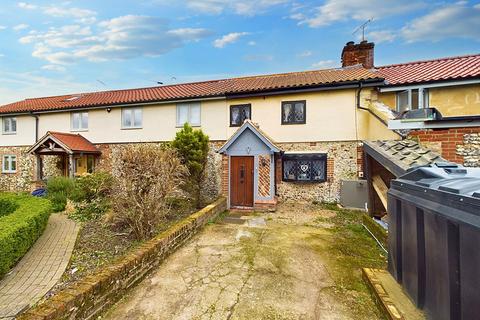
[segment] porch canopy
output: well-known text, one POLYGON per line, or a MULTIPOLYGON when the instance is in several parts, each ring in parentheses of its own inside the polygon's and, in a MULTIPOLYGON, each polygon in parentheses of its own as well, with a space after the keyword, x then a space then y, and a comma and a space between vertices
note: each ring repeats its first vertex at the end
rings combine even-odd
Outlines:
POLYGON ((68 176, 73 177, 75 172, 74 165, 74 156, 87 154, 99 156, 101 154, 100 150, 87 139, 80 134, 76 134, 56 132, 49 131, 30 148, 27 152, 35 155, 37 160, 37 169, 36 176, 37 180, 41 180, 42 176, 42 166, 41 155, 55 155, 62 156, 66 158, 68 157, 68 176))

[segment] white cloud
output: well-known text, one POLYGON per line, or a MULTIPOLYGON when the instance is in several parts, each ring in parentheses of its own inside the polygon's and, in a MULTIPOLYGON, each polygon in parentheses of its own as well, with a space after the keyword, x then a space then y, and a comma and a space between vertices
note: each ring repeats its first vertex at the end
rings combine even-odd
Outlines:
POLYGON ((288 3, 288 0, 187 0, 186 3, 189 8, 199 12, 210 14, 215 14, 215 15, 227 12, 232 12, 239 15, 252 16, 262 13, 271 8, 278 5, 288 3))
POLYGON ((59 7, 51 6, 43 8, 43 13, 50 16, 55 17, 69 18, 73 18, 75 22, 80 23, 91 24, 95 22, 96 18, 97 12, 91 10, 72 7, 59 7))
POLYGON ((5 57, 5 55, 4 54, 0 54, 0 58, 5 57))
POLYGON ((170 29, 167 20, 146 16, 139 16, 129 15, 119 17, 101 22, 94 26, 87 26, 79 24, 60 27, 51 27, 46 31, 39 31, 33 30, 27 35, 19 39, 19 43, 33 45, 32 56, 49 62, 49 64, 62 65, 73 63, 81 59, 92 61, 102 61, 120 59, 129 59, 144 56, 157 56, 182 46, 191 41, 197 41, 209 35, 209 30, 198 28, 186 28, 170 29))
POLYGON ((0 31, 3 30, 4 30, 8 27, 1 25, 0 25, 0 31))
POLYGON ((418 18, 407 24, 401 31, 402 35, 407 42, 424 41, 439 41, 446 38, 468 38, 480 41, 480 3, 470 7, 467 2, 459 2, 452 5, 439 8, 431 12, 424 16, 418 18))
POLYGON ((234 32, 225 35, 218 39, 214 40, 213 45, 217 48, 224 48, 226 45, 234 43, 240 39, 240 38, 249 34, 248 32, 234 32))
POLYGON ((327 0, 324 4, 315 8, 313 15, 308 13, 297 13, 291 16, 294 19, 299 20, 299 24, 306 24, 311 27, 319 27, 329 25, 338 21, 347 21, 351 19, 360 21, 367 20, 371 18, 378 19, 394 15, 398 15, 404 13, 420 8, 424 5, 422 1, 418 0, 413 0, 408 2, 397 0, 372 0, 368 1, 362 0, 327 0))
POLYGON ((60 65, 48 64, 50 65, 45 65, 40 68, 44 70, 59 72, 63 72, 66 71, 66 68, 60 65))
POLYGON ((339 67, 339 63, 337 61, 331 60, 322 60, 313 64, 312 67, 318 69, 324 69, 335 68, 339 67))
POLYGON ((396 39, 397 35, 391 30, 373 30, 375 31, 371 31, 366 34, 366 39, 375 43, 389 42, 393 42, 396 39))
POLYGON ((302 52, 297 55, 299 57, 304 58, 312 56, 313 52, 309 50, 305 50, 307 51, 302 52))
POLYGON ((38 7, 35 5, 24 2, 19 2, 18 1, 17 6, 23 9, 32 10, 36 9, 38 7))
POLYGON ((29 28, 29 25, 27 24, 21 23, 23 24, 19 24, 13 27, 13 30, 18 31, 23 30, 29 28))

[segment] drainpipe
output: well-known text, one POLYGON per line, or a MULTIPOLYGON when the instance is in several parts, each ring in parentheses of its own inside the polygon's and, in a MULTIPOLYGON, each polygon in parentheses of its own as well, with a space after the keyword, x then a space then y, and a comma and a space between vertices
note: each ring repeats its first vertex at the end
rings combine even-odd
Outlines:
POLYGON ((369 109, 361 106, 360 103, 360 98, 361 92, 363 88, 363 83, 361 80, 359 83, 358 89, 359 88, 357 92, 356 99, 356 104, 358 109, 366 110, 369 111, 369 109))
POLYGON ((30 112, 30 115, 35 118, 35 142, 37 142, 39 138, 39 128, 38 130, 39 122, 39 116, 34 114, 31 110, 30 112))

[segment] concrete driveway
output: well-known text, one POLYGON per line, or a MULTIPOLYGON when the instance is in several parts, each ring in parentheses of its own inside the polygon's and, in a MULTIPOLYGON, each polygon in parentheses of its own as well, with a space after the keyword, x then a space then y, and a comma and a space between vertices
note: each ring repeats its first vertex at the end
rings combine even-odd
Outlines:
POLYGON ((337 301, 331 294, 334 284, 320 254, 329 232, 325 226, 308 224, 320 215, 326 218, 334 212, 326 210, 311 212, 280 210, 276 213, 253 216, 231 215, 222 221, 211 225, 172 255, 149 277, 141 283, 106 315, 106 319, 354 319, 344 304, 337 301))

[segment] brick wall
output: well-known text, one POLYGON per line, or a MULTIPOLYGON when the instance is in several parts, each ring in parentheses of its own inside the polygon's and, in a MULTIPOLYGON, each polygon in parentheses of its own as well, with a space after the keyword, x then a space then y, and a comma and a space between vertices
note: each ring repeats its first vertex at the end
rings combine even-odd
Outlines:
POLYGON ((449 161, 455 162, 467 166, 480 166, 480 127, 473 127, 471 128, 430 129, 414 131, 409 134, 409 138, 416 140, 424 146, 440 154, 449 161))
POLYGON ((229 159, 228 155, 223 154, 222 157, 222 167, 221 186, 221 190, 222 188, 221 194, 226 197, 228 197, 229 179, 229 159))
POLYGON ((259 163, 258 182, 258 194, 262 197, 269 197, 270 195, 270 165, 271 161, 270 159, 271 155, 260 155, 258 158, 259 163))
POLYGON ((155 238, 139 246, 136 250, 114 264, 103 268, 98 272, 62 290, 55 295, 16 318, 20 320, 86 319, 93 319, 98 317, 112 305, 124 296, 129 289, 143 279, 148 273, 154 269, 171 253, 195 234, 208 222, 226 209, 226 201, 224 197, 214 203, 197 212, 173 226, 155 238))

